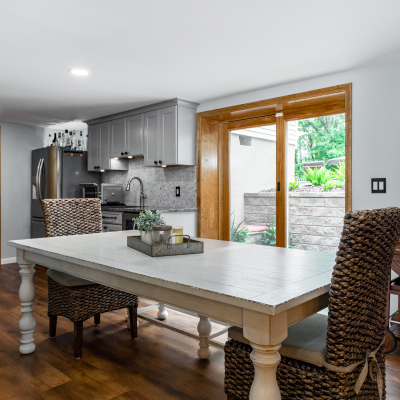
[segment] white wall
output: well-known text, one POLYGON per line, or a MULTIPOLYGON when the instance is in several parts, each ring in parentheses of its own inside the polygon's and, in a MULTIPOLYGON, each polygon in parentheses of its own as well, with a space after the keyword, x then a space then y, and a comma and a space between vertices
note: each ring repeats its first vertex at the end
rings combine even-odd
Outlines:
POLYGON ((1 130, 1 215, 1 257, 3 262, 8 258, 15 257, 16 252, 14 248, 7 246, 8 240, 17 239, 24 239, 30 237, 30 219, 31 207, 30 203, 31 159, 31 152, 32 150, 43 146, 43 128, 39 128, 25 125, 4 123, 0 122, 1 130))
MULTIPOLYGON (((257 193, 263 190, 268 190, 276 187, 276 125, 249 129, 236 130, 231 132, 230 141, 230 212, 234 214, 235 223, 238 223, 244 220, 244 193, 257 193), (251 146, 240 145, 239 135, 252 136, 252 141, 251 146)), ((288 151, 288 176, 289 182, 294 181, 295 171, 295 144, 297 144, 297 121, 292 121, 288 123, 289 138, 288 151)))
POLYGON ((352 82, 353 86, 353 144, 353 179, 352 183, 353 209, 370 209, 391 206, 400 206, 400 186, 399 182, 400 160, 399 154, 400 146, 400 134, 397 121, 400 108, 400 60, 392 63, 383 64, 285 85, 246 93, 202 103, 198 108, 198 112, 262 100, 352 82), (371 178, 387 177, 387 194, 371 194, 371 178))

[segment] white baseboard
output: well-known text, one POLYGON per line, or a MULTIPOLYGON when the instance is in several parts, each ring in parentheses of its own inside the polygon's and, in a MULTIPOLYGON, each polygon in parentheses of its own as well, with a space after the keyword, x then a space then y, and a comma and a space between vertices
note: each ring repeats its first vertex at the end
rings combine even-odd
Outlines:
POLYGON ((1 265, 5 264, 16 263, 16 257, 12 257, 10 258, 5 258, 1 259, 1 265))

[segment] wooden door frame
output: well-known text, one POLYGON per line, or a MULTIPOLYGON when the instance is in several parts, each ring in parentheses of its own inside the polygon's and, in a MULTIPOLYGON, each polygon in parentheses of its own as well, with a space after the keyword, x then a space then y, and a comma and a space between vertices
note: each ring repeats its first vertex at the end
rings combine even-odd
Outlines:
MULTIPOLYGON (((197 227, 197 237, 225 240, 230 240, 230 174, 229 167, 230 137, 229 132, 233 129, 244 129, 263 125, 278 113, 283 113, 283 117, 277 117, 277 138, 286 127, 286 122, 296 120, 336 114, 345 113, 345 150, 346 156, 345 207, 347 212, 352 209, 352 102, 352 83, 346 84, 289 95, 230 107, 202 112, 197 114, 197 204, 198 208, 197 227)), ((287 202, 286 166, 283 171, 277 171, 277 181, 281 182, 281 191, 277 198, 277 202, 287 202)), ((277 221, 281 227, 285 225, 280 231, 282 238, 278 232, 277 245, 286 247, 286 220, 277 221)), ((277 150, 282 158, 282 145, 277 150)), ((281 207, 286 207, 286 203, 281 203, 281 207)))

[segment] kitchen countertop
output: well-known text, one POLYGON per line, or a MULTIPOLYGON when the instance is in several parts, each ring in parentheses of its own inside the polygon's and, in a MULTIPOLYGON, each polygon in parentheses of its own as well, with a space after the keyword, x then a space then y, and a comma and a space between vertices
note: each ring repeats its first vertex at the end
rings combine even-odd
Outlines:
POLYGON ((189 212, 198 211, 198 208, 193 208, 181 207, 171 208, 163 206, 151 206, 145 205, 143 209, 139 206, 112 206, 102 205, 101 207, 102 211, 126 212, 138 212, 146 210, 150 210, 153 212, 158 210, 162 213, 185 212, 189 212))

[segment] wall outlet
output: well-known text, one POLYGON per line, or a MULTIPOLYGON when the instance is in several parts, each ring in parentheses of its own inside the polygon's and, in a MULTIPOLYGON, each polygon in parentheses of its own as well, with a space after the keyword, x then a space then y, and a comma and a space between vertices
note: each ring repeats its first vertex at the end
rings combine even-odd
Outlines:
POLYGON ((176 197, 180 197, 180 186, 177 186, 176 189, 176 197))
POLYGON ((371 181, 371 192, 374 193, 386 193, 386 178, 372 178, 371 181))

